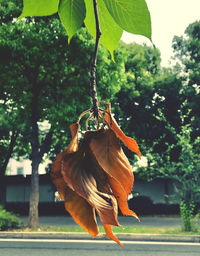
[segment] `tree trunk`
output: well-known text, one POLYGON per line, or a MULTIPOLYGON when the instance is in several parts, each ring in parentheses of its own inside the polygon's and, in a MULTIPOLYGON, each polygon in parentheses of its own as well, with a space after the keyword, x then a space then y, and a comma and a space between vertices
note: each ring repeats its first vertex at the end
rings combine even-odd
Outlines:
POLYGON ((6 202, 6 186, 5 175, 0 175, 0 205, 1 205, 5 206, 6 202))
MULTIPOLYGON (((39 164, 40 164, 45 153, 49 150, 51 143, 53 133, 51 129, 49 131, 46 135, 45 139, 40 143, 39 142, 39 129, 38 125, 39 117, 39 108, 38 110, 39 98, 40 92, 43 84, 38 85, 34 82, 32 85, 32 89, 31 112, 31 133, 30 140, 32 151, 31 157, 32 163, 32 167, 31 184, 30 193, 29 212, 29 216, 28 227, 31 228, 37 228, 39 223, 38 204, 39 206, 39 175, 38 170, 39 164)), ((33 82, 35 78, 35 82, 36 80, 37 75, 34 75, 33 82)))
POLYGON ((40 155, 39 152, 39 130, 38 123, 37 123, 39 118, 38 115, 38 107, 39 95, 40 91, 38 87, 33 85, 32 90, 31 112, 31 135, 30 140, 32 151, 31 157, 32 163, 31 185, 30 189, 29 216, 28 227, 31 228, 37 228, 39 223, 38 222, 38 214, 39 194, 39 177, 38 168, 41 161, 40 155))
POLYGON ((39 219, 38 211, 39 197, 39 175, 38 171, 39 163, 37 159, 32 159, 32 169, 31 182, 30 195, 29 214, 28 227, 31 228, 36 228, 38 227, 39 219))
POLYGON ((46 136, 41 146, 39 144, 39 136, 37 122, 33 125, 32 130, 32 137, 31 141, 32 149, 32 169, 31 182, 30 197, 29 212, 29 216, 28 227, 31 228, 36 228, 38 227, 39 219, 38 213, 39 195, 39 175, 38 170, 40 162, 41 163, 43 156, 49 149, 51 144, 52 136, 53 134, 51 128, 49 131, 46 135, 46 136))

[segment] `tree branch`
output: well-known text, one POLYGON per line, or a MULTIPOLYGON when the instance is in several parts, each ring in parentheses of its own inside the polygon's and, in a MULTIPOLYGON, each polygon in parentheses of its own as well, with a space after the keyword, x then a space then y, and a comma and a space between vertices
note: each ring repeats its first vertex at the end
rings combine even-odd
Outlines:
POLYGON ((7 166, 10 158, 11 158, 15 144, 17 138, 19 134, 19 132, 17 131, 13 131, 12 133, 10 142, 7 154, 6 153, 5 161, 3 163, 2 167, 0 171, 0 176, 4 176, 6 171, 7 166))
POLYGON ((90 78, 90 85, 92 100, 93 105, 92 110, 94 117, 98 119, 98 112, 97 99, 96 82, 96 71, 97 55, 98 51, 99 41, 101 34, 99 20, 97 5, 97 0, 93 0, 93 4, 95 16, 96 28, 96 37, 94 53, 91 65, 90 78))
POLYGON ((50 149, 51 144, 52 142, 53 130, 51 127, 48 133, 47 133, 45 138, 44 139, 42 143, 42 145, 39 152, 40 158, 42 161, 42 158, 46 152, 47 153, 50 149))

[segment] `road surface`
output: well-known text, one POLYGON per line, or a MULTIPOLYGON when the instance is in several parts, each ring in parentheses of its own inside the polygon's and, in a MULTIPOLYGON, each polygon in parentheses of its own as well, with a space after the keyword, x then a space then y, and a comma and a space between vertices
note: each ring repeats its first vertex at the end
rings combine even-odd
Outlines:
POLYGON ((191 256, 200 256, 200 244, 194 243, 174 243, 152 242, 120 241, 124 244, 124 248, 121 248, 120 246, 109 240, 69 240, 52 240, 25 239, 0 239, 0 255, 3 256, 70 256, 134 256, 191 256))

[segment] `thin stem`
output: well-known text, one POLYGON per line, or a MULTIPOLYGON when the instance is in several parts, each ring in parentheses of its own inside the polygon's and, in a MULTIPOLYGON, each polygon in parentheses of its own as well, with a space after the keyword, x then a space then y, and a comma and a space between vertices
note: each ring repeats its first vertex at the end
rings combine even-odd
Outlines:
POLYGON ((78 125, 80 121, 83 116, 88 113, 91 112, 91 109, 89 109, 87 110, 82 113, 81 114, 78 119, 77 121, 78 125))
POLYGON ((93 105, 92 110, 94 117, 98 119, 99 116, 98 111, 97 99, 96 82, 96 71, 97 55, 98 51, 99 41, 101 34, 99 20, 97 5, 97 0, 93 0, 93 4, 95 16, 96 28, 96 37, 94 53, 92 60, 91 66, 90 77, 90 85, 92 100, 93 105))

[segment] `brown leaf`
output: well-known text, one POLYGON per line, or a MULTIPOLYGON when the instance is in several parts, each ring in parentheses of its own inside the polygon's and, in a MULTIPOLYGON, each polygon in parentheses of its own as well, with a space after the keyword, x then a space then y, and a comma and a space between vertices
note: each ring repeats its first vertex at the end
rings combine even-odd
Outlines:
POLYGON ((132 151, 136 153, 139 157, 140 158, 141 158, 141 154, 138 145, 134 139, 125 135, 118 125, 116 121, 112 115, 111 112, 111 105, 110 103, 106 103, 108 107, 105 114, 105 120, 109 126, 114 132, 119 139, 132 151))
POLYGON ((128 209, 127 198, 132 189, 134 178, 131 166, 120 145, 114 133, 111 129, 106 130, 100 130, 92 135, 87 135, 90 136, 90 147, 95 157, 99 164, 108 175, 109 183, 113 193, 117 200, 119 206, 123 214, 127 215, 131 215, 137 217, 135 213, 128 209))
POLYGON ((132 216, 139 220, 138 216, 133 211, 128 208, 127 197, 127 195, 125 191, 121 185, 118 181, 111 177, 109 177, 109 183, 116 198, 118 203, 118 205, 123 215, 127 215, 132 216))
POLYGON ((112 233, 111 225, 120 226, 117 219, 118 208, 118 204, 123 214, 130 215, 137 217, 135 213, 128 209, 127 198, 132 188, 134 179, 131 167, 128 160, 122 150, 116 137, 116 135, 126 144, 128 140, 119 127, 112 125, 115 120, 109 120, 111 129, 92 132, 87 132, 79 149, 78 146, 78 137, 79 125, 76 123, 71 125, 72 140, 68 147, 61 153, 57 157, 52 166, 51 176, 59 192, 61 199, 65 200, 65 208, 72 216, 77 223, 93 236, 98 235, 98 229, 96 221, 95 210, 96 210, 102 222, 107 236, 115 241, 122 246, 118 239, 112 233))
MULTIPOLYGON (((79 124, 75 123, 74 123, 70 125, 71 135, 73 140, 76 136, 77 138, 78 139, 77 132, 78 132, 80 128, 79 124)), ((76 142, 77 142, 78 145, 78 140, 76 142)))
POLYGON ((93 153, 99 164, 104 170, 107 173, 112 177, 116 179, 122 186, 126 192, 128 196, 132 189, 134 178, 131 166, 120 145, 117 138, 114 133, 111 129, 106 129, 108 130, 100 130, 93 136, 92 137, 90 141, 90 147, 93 153))
POLYGON ((106 235, 111 239, 115 241, 117 243, 122 247, 124 247, 117 238, 117 237, 113 235, 112 230, 112 229, 111 225, 105 224, 103 226, 105 230, 106 235))
POLYGON ((65 195, 65 207, 66 209, 71 215, 76 222, 78 224, 93 237, 97 235, 99 231, 98 230, 97 222, 96 221, 95 210, 87 201, 72 190, 71 190, 67 185, 64 193, 65 195))
POLYGON ((78 133, 79 127, 80 126, 75 123, 70 126, 71 130, 72 138, 72 140, 68 147, 62 152, 57 156, 52 166, 52 170, 51 175, 53 181, 56 186, 58 191, 60 195, 60 198, 65 201, 65 206, 66 210, 70 213, 73 218, 82 228, 88 232, 93 236, 96 236, 98 233, 98 227, 96 221, 95 211, 93 207, 83 198, 81 197, 68 187, 63 178, 61 171, 62 160, 64 156, 77 151, 78 147, 78 133))
POLYGON ((72 136, 72 140, 66 149, 58 155, 52 165, 51 176, 51 177, 53 181, 56 186, 60 196, 61 200, 64 200, 64 195, 65 183, 62 176, 61 171, 61 164, 63 156, 66 154, 77 151, 78 147, 78 137, 79 125, 75 123, 70 126, 72 136))
POLYGON ((93 207, 83 198, 81 197, 68 187, 64 181, 63 177, 61 175, 60 177, 52 176, 54 182, 60 195, 62 198, 61 199, 65 201, 65 207, 66 209, 71 215, 76 222, 78 224, 86 231, 90 233, 92 236, 96 236, 98 233, 98 229, 96 221, 95 211, 93 207))
POLYGON ((107 180, 107 176, 99 165, 89 149, 87 140, 84 140, 78 151, 74 153, 70 154, 64 156, 63 161, 61 172, 62 172, 64 179, 68 186, 79 195, 87 200, 90 205, 95 208, 103 224, 119 225, 117 218, 117 205, 115 197, 112 194, 107 180))

